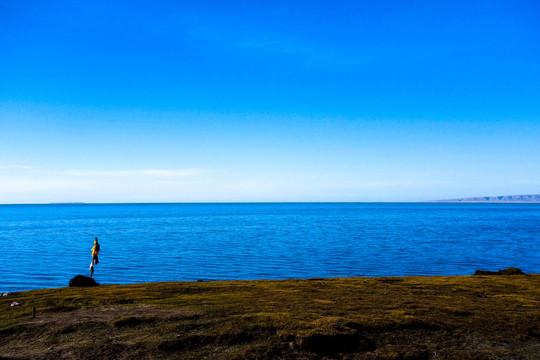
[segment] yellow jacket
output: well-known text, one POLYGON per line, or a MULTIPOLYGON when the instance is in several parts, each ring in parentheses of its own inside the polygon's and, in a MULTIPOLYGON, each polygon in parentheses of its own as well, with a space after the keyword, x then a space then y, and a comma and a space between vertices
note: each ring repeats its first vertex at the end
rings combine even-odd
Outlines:
POLYGON ((100 246, 96 241, 95 244, 92 249, 92 257, 99 255, 100 247, 100 246))

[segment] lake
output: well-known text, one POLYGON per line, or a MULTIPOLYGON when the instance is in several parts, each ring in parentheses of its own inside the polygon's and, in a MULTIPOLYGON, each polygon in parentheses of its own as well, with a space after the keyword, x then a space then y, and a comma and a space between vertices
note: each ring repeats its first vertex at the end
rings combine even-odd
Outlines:
POLYGON ((308 278, 317 277, 435 275, 468 275, 479 269, 496 270, 512 266, 518 267, 529 273, 540 273, 540 204, 362 203, 203 203, 199 204, 62 204, 40 205, 0 205, 0 292, 67 286, 70 278, 78 274, 88 275, 94 237, 98 237, 101 245, 100 262, 95 268, 94 278, 101 284, 121 284, 160 281, 308 278))

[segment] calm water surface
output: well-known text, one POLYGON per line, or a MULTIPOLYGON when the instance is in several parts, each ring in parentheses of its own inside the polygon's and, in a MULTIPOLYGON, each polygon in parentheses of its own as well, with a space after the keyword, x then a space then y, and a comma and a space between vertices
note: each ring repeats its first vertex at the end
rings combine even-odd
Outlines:
POLYGON ((100 262, 96 267, 94 276, 101 284, 181 280, 268 279, 352 276, 442 275, 471 274, 477 269, 497 270, 515 265, 530 273, 540 273, 540 204, 445 204, 423 203, 250 203, 246 204, 91 204, 69 205, 0 205, 0 291, 10 291, 67 286, 69 279, 78 273, 88 275, 94 236, 101 242, 100 262))

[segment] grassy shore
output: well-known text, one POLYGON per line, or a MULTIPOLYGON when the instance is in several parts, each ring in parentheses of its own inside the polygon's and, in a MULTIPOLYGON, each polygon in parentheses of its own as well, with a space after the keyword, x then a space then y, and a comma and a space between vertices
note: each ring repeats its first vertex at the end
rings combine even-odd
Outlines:
POLYGON ((169 282, 126 285, 109 285, 92 288, 60 288, 21 292, 0 298, 0 359, 267 359, 514 359, 540 359, 540 275, 514 276, 469 276, 378 278, 340 278, 272 281, 169 282), (36 318, 32 318, 33 306, 37 311, 36 318), (9 306, 14 301, 21 306, 9 306))

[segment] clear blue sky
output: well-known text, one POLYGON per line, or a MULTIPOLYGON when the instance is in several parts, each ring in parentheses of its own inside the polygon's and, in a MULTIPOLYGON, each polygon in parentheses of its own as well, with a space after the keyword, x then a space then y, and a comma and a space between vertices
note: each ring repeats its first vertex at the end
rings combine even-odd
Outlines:
POLYGON ((473 196, 540 193, 540 4, 535 1, 281 1, 5 1, 0 2, 0 203, 89 202, 276 201, 410 201, 473 196))

